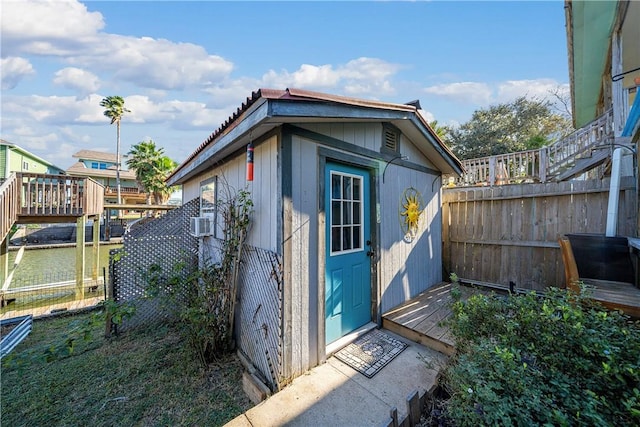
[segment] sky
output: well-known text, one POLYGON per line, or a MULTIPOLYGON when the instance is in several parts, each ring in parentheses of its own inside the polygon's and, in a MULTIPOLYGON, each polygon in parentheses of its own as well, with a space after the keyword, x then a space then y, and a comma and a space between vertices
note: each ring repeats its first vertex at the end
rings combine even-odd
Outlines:
POLYGON ((129 111, 121 121, 121 153, 126 154, 134 144, 152 139, 171 158, 180 164, 258 88, 297 88, 353 97, 401 103, 418 100, 428 118, 453 127, 469 120, 474 111, 523 96, 549 97, 552 90, 568 91, 569 83, 563 1, 412 1, 287 2, 151 1, 1 0, 0 7, 0 48, 1 58, 0 137, 66 169, 76 161, 71 155, 82 149, 116 152, 116 130, 98 103, 106 96, 122 96, 129 111))

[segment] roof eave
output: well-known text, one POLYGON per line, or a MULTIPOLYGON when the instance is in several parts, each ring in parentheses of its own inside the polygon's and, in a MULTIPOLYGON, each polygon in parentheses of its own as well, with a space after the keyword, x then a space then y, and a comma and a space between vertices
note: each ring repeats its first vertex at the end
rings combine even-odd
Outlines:
POLYGON ((179 185, 221 161, 228 155, 238 150, 252 138, 256 139, 273 128, 286 123, 341 120, 346 121, 388 121, 396 124, 411 123, 415 132, 410 132, 408 127, 403 130, 427 141, 429 146, 420 146, 421 151, 434 162, 443 173, 454 173, 460 175, 463 171, 461 163, 431 129, 414 107, 399 104, 395 105, 375 107, 360 105, 334 103, 316 99, 298 100, 272 98, 251 107, 232 128, 208 143, 197 155, 180 166, 167 180, 168 185, 179 185), (431 158, 435 153, 440 159, 431 158), (258 127, 261 132, 255 132, 258 127))

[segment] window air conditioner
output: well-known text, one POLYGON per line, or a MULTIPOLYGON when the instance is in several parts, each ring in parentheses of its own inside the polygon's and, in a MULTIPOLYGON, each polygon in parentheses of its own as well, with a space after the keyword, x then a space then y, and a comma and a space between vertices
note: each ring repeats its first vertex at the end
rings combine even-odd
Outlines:
POLYGON ((190 217, 190 234, 195 237, 199 237, 208 236, 213 234, 213 223, 211 217, 190 217))

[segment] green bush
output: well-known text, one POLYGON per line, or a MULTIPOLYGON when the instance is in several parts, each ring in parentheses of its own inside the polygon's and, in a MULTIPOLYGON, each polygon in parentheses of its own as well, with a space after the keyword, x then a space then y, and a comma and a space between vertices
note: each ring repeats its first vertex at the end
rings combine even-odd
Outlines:
POLYGON ((204 365, 214 361, 220 356, 234 349, 235 343, 233 335, 238 282, 239 267, 245 240, 248 232, 253 205, 249 191, 243 190, 233 194, 229 190, 226 198, 217 200, 219 212, 222 217, 224 238, 220 240, 220 245, 215 262, 204 256, 199 266, 193 266, 186 262, 180 262, 173 266, 169 274, 165 274, 161 261, 150 266, 147 271, 140 271, 146 283, 146 292, 148 297, 153 298, 159 297, 164 308, 175 312, 177 321, 189 347, 204 365))
POLYGON ((534 293, 504 297, 476 295, 465 301, 457 300, 453 305, 454 316, 449 322, 458 350, 443 374, 443 386, 450 396, 445 410, 447 418, 458 426, 501 425, 509 426, 556 425, 613 426, 640 425, 640 325, 617 312, 607 311, 588 298, 588 288, 580 295, 560 289, 551 290, 542 297, 534 293))

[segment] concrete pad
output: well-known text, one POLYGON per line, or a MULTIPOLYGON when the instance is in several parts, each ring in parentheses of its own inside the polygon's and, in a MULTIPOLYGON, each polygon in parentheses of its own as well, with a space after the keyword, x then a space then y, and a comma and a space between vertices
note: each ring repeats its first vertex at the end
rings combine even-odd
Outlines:
POLYGON ((313 369, 306 374, 295 379, 289 386, 245 413, 252 426, 257 427, 282 426, 305 426, 370 425, 374 426, 381 425, 388 416, 390 407, 369 391, 329 364, 324 364, 313 369))
POLYGON ((329 358, 327 363, 314 368, 296 379, 282 390, 230 422, 227 426, 234 427, 309 426, 382 426, 389 422, 391 409, 395 407, 398 412, 398 421, 402 422, 408 415, 407 398, 418 390, 421 397, 435 385, 438 373, 446 362, 447 356, 416 343, 405 339, 385 329, 384 332, 410 345, 371 379, 366 377, 334 357, 329 358))
POLYGON ((410 345, 372 378, 366 377, 334 357, 330 358, 327 362, 341 372, 351 376, 352 380, 373 393, 390 407, 396 407, 398 411, 398 419, 402 421, 408 414, 406 402, 409 395, 417 391, 421 397, 436 384, 438 372, 446 365, 447 357, 443 354, 414 342, 405 339, 387 330, 382 331, 398 340, 405 342, 410 345))
POLYGON ((252 425, 249 421, 245 414, 242 414, 231 421, 225 424, 225 427, 252 427, 252 425))

